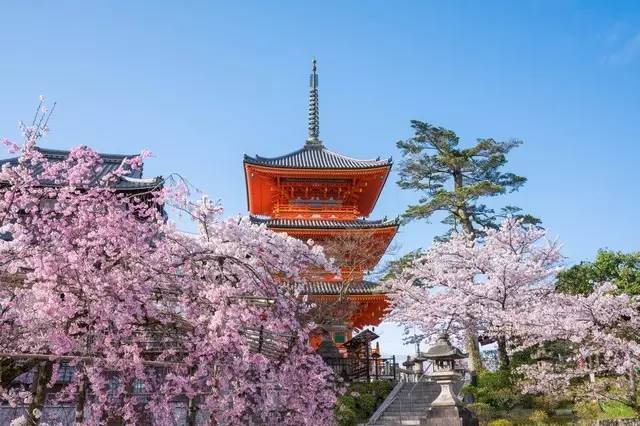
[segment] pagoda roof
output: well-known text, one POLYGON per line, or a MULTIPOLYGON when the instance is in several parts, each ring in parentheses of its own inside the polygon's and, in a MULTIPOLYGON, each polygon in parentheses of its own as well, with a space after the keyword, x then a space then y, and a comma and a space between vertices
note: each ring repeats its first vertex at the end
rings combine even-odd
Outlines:
POLYGON ((244 163, 277 168, 306 169, 363 169, 385 167, 390 167, 392 164, 392 158, 384 159, 379 158, 366 160, 361 160, 336 153, 327 149, 320 143, 306 143, 303 148, 281 156, 269 158, 257 155, 253 157, 245 154, 244 159, 244 163))
POLYGON ((309 282, 304 285, 303 293, 309 295, 337 295, 343 292, 349 295, 361 295, 384 294, 386 293, 380 285, 374 282, 364 280, 345 284, 344 282, 327 282, 323 281, 315 282, 309 282), (344 291, 344 286, 347 286, 346 291, 344 291))
POLYGON ((365 329, 347 342, 345 344, 346 347, 366 346, 372 341, 377 339, 380 336, 368 329, 365 329))
MULTIPOLYGON (((142 168, 138 170, 132 170, 129 175, 121 177, 115 185, 115 189, 126 191, 135 191, 156 188, 162 185, 163 180, 161 177, 147 178, 142 177, 142 168)), ((91 184, 96 184, 105 176, 115 171, 122 163, 126 159, 137 156, 138 154, 127 155, 98 153, 102 161, 101 168, 96 171, 91 184)), ((66 150, 49 149, 37 147, 35 149, 41 153, 45 159, 51 162, 61 162, 68 158, 70 152, 66 150)), ((10 164, 14 165, 18 163, 18 157, 0 160, 0 167, 4 164, 10 164)), ((33 168, 35 173, 41 173, 42 166, 37 166, 33 168)), ((42 182, 43 185, 55 186, 48 182, 42 182)))
POLYGON ((399 219, 387 220, 388 219, 377 220, 371 220, 359 219, 346 221, 336 220, 312 219, 288 219, 268 218, 250 215, 251 222, 257 224, 265 224, 271 228, 283 228, 298 229, 302 228, 315 229, 371 229, 391 227, 395 227, 399 226, 399 219))

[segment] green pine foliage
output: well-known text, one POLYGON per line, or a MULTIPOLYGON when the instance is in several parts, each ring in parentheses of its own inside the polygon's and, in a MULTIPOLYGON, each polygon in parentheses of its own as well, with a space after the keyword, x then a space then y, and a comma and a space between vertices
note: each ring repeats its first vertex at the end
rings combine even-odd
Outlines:
POLYGON ((413 190, 423 194, 417 204, 410 205, 402 216, 405 221, 416 219, 429 219, 435 212, 445 212, 447 215, 443 221, 453 231, 463 230, 475 236, 480 234, 483 227, 496 227, 501 217, 517 217, 530 224, 540 224, 538 218, 522 213, 518 207, 508 206, 498 213, 481 202, 485 198, 500 195, 518 190, 527 181, 524 177, 508 172, 501 171, 507 162, 507 154, 523 142, 516 140, 500 142, 490 138, 479 138, 474 145, 467 148, 459 148, 459 138, 453 131, 424 122, 413 120, 410 125, 414 130, 414 137, 396 143, 403 156, 400 166, 398 185, 403 189, 413 190))

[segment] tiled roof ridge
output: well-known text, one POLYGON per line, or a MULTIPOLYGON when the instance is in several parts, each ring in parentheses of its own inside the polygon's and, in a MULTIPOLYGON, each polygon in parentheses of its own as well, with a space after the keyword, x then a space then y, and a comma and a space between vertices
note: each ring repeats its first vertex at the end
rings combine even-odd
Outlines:
POLYGON ((346 286, 346 294, 358 295, 361 294, 385 294, 386 291, 381 283, 374 282, 366 280, 361 280, 357 281, 344 283, 344 281, 309 281, 305 283, 303 293, 314 295, 328 295, 341 293, 346 286))
MULTIPOLYGON (((48 157, 53 157, 64 158, 68 156, 70 152, 70 150, 55 149, 51 148, 36 147, 36 151, 37 150, 42 153, 48 157)), ((121 154, 103 153, 96 151, 97 154, 104 160, 117 161, 121 161, 126 158, 131 158, 137 156, 141 154, 121 154)))
MULTIPOLYGON (((164 180, 161 176, 151 177, 144 177, 142 167, 131 174, 121 178, 115 185, 116 188, 122 190, 140 190, 158 187, 162 185, 164 180)), ((111 172, 121 164, 125 159, 134 157, 140 154, 129 155, 121 154, 108 154, 95 152, 100 156, 103 166, 101 171, 96 173, 94 181, 97 181, 104 175, 111 172)), ((54 162, 66 159, 70 153, 69 150, 35 147, 47 159, 54 162)), ((0 165, 7 163, 14 164, 18 163, 19 156, 0 160, 0 165)), ((42 182, 43 185, 52 185, 48 182, 42 182)))
POLYGON ((395 226, 399 226, 399 218, 391 219, 386 218, 375 220, 364 219, 346 220, 316 219, 286 219, 274 218, 263 216, 249 215, 250 221, 257 224, 266 224, 267 226, 280 227, 318 227, 339 228, 369 228, 395 226))
POLYGON ((302 148, 280 156, 272 157, 264 157, 256 154, 255 157, 245 154, 244 159, 246 163, 277 167, 294 168, 363 168, 388 166, 392 164, 392 157, 385 160, 378 157, 374 159, 358 159, 329 150, 322 145, 305 144, 302 148))
MULTIPOLYGON (((323 151, 331 155, 339 157, 347 160, 361 162, 374 162, 385 161, 378 157, 374 159, 359 159, 342 154, 336 152, 328 149, 322 145, 305 144, 302 148, 280 156, 272 157, 264 157, 257 154, 254 159, 269 161, 277 160, 292 156, 308 150, 319 151, 323 151)), ((245 155, 247 157, 252 158, 251 156, 245 155)))

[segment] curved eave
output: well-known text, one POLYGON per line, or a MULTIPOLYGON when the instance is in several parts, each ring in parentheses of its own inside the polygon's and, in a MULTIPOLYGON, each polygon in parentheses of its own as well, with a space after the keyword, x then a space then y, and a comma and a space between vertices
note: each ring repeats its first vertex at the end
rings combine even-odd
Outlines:
POLYGON ((306 236, 320 236, 343 235, 345 232, 350 233, 360 233, 376 235, 387 236, 388 240, 385 248, 385 252, 391 241, 398 231, 399 225, 392 225, 390 226, 386 226, 366 228, 333 228, 311 227, 283 227, 267 226, 268 229, 277 232, 284 232, 293 237, 306 236))
POLYGON ((390 230, 392 229, 396 231, 399 227, 399 220, 369 221, 351 221, 329 220, 303 219, 280 219, 262 218, 254 216, 250 216, 251 222, 257 224, 265 224, 269 229, 286 230, 296 230, 300 231, 313 230, 337 230, 341 231, 345 230, 354 231, 360 230, 367 231, 390 230))
POLYGON ((293 170, 351 170, 363 170, 381 168, 391 168, 394 160, 390 157, 385 160, 360 160, 333 153, 337 156, 344 157, 346 161, 355 163, 357 165, 349 166, 341 166, 329 164, 315 165, 305 166, 307 165, 294 164, 290 165, 286 164, 269 164, 276 161, 286 156, 270 158, 258 156, 254 157, 244 154, 243 163, 266 168, 293 170))
POLYGON ((364 280, 355 282, 335 281, 326 281, 308 282, 301 293, 310 296, 325 296, 336 297, 340 295, 346 296, 350 298, 360 296, 383 296, 388 293, 384 286, 374 282, 364 280))
POLYGON ((245 159, 243 162, 243 166, 250 166, 264 172, 270 172, 276 175, 284 175, 288 176, 297 175, 320 175, 325 174, 329 170, 335 175, 347 176, 361 174, 358 172, 369 172, 382 171, 386 170, 388 174, 392 166, 392 163, 380 164, 364 167, 356 167, 352 168, 344 167, 294 167, 276 166, 265 164, 249 162, 245 159))
MULTIPOLYGON (((386 301, 386 297, 387 293, 356 294, 351 294, 347 293, 342 296, 352 301, 368 302, 369 301, 386 301)), ((336 299, 341 295, 337 294, 321 294, 303 293, 311 299, 321 301, 332 301, 336 299)))
MULTIPOLYGON (((135 183, 120 181, 113 185, 103 187, 123 193, 128 192, 145 192, 153 190, 158 190, 164 188, 164 179, 160 177, 157 177, 154 182, 146 183, 135 183)), ((42 182, 37 186, 40 188, 60 188, 65 185, 46 182, 42 182)), ((6 187, 10 186, 10 183, 6 181, 0 181, 0 187, 6 187)), ((86 185, 88 186, 78 188, 99 188, 104 186, 95 185, 86 185)))
POLYGON ((266 226, 270 229, 285 230, 292 230, 305 231, 310 230, 314 231, 333 230, 345 231, 343 230, 354 231, 370 231, 389 230, 394 229, 396 232, 400 225, 387 225, 364 227, 349 227, 345 226, 339 227, 338 226, 324 227, 320 226, 316 227, 308 226, 309 227, 301 226, 273 226, 270 225, 266 226))

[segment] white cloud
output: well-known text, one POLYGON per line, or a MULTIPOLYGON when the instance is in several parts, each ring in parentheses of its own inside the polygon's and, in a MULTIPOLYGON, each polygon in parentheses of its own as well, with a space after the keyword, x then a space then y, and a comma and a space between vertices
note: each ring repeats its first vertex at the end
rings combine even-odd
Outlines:
POLYGON ((621 46, 612 53, 605 57, 605 62, 612 65, 626 65, 640 58, 640 31, 624 41, 621 46))

